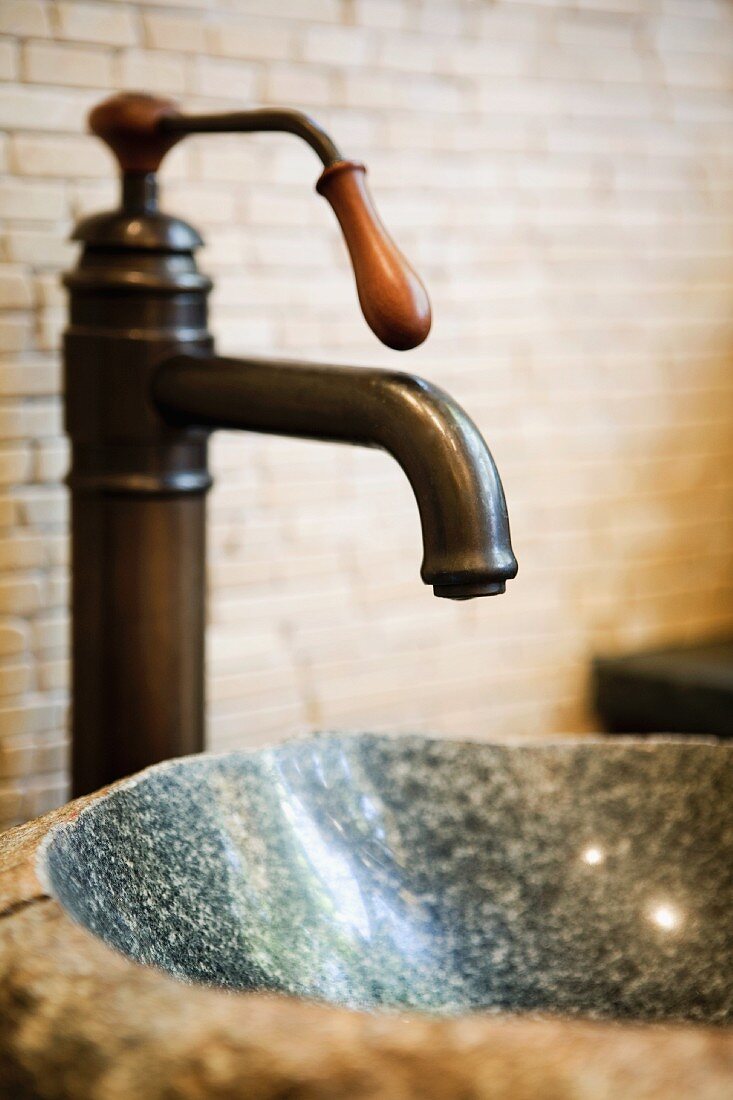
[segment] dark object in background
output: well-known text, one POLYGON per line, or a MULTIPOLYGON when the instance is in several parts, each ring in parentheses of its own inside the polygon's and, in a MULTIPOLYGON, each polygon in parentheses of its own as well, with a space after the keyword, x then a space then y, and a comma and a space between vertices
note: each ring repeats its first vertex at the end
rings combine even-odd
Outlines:
POLYGON ((713 642, 653 650, 621 657, 597 659, 594 663, 592 685, 594 706, 607 731, 613 733, 665 733, 706 734, 733 738, 733 639, 719 639, 713 642))

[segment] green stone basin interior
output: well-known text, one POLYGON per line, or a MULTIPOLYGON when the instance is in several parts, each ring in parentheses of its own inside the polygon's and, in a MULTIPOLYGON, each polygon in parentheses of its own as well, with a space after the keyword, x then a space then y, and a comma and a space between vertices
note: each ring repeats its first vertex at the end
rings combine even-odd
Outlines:
POLYGON ((55 828, 39 856, 41 875, 71 916, 121 953, 183 979, 232 989, 280 992, 361 1009, 408 1009, 440 1014, 501 1010, 632 1019, 682 1019, 729 1022, 733 1015, 733 779, 730 747, 700 742, 583 742, 514 746, 434 740, 416 736, 322 735, 252 752, 187 758, 152 768, 93 803, 73 822, 55 828))

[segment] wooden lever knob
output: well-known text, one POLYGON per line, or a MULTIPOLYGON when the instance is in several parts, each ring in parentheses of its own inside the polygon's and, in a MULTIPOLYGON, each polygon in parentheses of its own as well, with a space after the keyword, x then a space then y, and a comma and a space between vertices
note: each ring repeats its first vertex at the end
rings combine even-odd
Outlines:
POLYGON ((366 321, 377 337, 386 345, 397 350, 408 350, 422 343, 428 335, 431 325, 431 309, 426 290, 417 275, 391 239, 378 216, 366 184, 364 165, 356 162, 340 161, 324 170, 316 186, 317 191, 327 199, 338 219, 351 257, 360 304, 366 321))
POLYGON ((176 116, 180 113, 174 101, 140 93, 123 93, 108 98, 94 108, 89 115, 89 129, 108 145, 117 159, 123 172, 138 173, 155 172, 166 153, 184 135, 164 132, 158 127, 162 118, 176 116))
MULTIPOLYGON (((338 159, 324 170, 316 186, 332 207, 339 222, 351 257, 360 304, 367 323, 384 344, 397 350, 414 348, 425 340, 431 328, 430 303, 424 286, 388 234, 377 213, 366 185, 364 165, 338 159)), ((123 173, 154 173, 165 155, 186 133, 257 129, 287 129, 306 137, 314 147, 313 131, 323 136, 310 120, 300 117, 300 125, 293 130, 293 112, 266 112, 268 125, 262 125, 261 112, 247 112, 233 116, 181 116, 175 101, 140 93, 123 93, 108 98, 93 109, 89 117, 89 129, 108 145, 117 159, 123 173), (172 125, 160 125, 171 118, 177 121, 172 125), (288 126, 282 122, 287 115, 288 126)))

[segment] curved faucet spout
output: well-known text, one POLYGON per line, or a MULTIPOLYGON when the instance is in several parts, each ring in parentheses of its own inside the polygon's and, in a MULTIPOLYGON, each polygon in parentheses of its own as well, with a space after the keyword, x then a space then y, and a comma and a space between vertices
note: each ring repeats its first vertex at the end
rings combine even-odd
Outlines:
POLYGON ((437 596, 460 599, 503 593, 506 581, 516 576, 517 564, 512 551, 504 493, 493 458, 476 425, 446 392, 418 377, 399 372, 314 365, 292 362, 182 355, 161 363, 154 378, 153 396, 161 412, 170 422, 201 427, 236 429, 377 447, 390 452, 406 473, 416 497, 421 520, 424 552, 421 575, 437 596))

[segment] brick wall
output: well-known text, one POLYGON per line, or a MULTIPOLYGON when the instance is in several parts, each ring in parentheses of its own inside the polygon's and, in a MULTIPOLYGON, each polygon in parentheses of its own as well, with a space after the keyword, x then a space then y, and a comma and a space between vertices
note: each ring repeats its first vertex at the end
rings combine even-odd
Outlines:
POLYGON ((460 605, 436 600, 419 582, 420 541, 415 507, 403 475, 384 454, 276 439, 217 437, 210 527, 209 737, 215 749, 255 743, 309 727, 416 729, 494 737, 588 731, 595 725, 586 700, 588 659, 596 652, 715 633, 733 625, 731 450, 733 446, 733 4, 726 0, 169 0, 150 3, 1 0, 0 10, 0 375, 0 816, 6 823, 37 814, 64 799, 67 695, 67 511, 57 349, 64 311, 57 273, 74 258, 67 236, 74 217, 112 204, 116 189, 108 154, 83 132, 86 109, 113 88, 141 88, 178 95, 189 108, 212 110, 256 103, 299 104, 325 122, 348 153, 365 159, 386 220, 428 281, 435 307, 435 331, 425 348, 404 358, 379 348, 360 319, 343 249, 328 208, 311 190, 319 170, 312 153, 287 136, 192 138, 171 155, 164 175, 166 208, 196 221, 208 240, 201 264, 218 279, 212 308, 221 351, 271 352, 410 367, 453 391, 475 416, 493 449, 505 482, 521 573, 505 597, 460 605))

